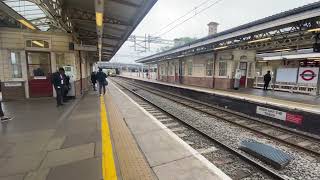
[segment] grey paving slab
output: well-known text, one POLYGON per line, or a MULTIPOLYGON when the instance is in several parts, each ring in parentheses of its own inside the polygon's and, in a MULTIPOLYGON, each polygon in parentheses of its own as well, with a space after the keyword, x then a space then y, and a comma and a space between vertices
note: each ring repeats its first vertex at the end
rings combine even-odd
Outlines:
POLYGON ((27 142, 34 141, 38 142, 39 141, 46 141, 52 136, 54 135, 55 129, 45 129, 43 130, 39 130, 24 132, 19 132, 11 133, 11 134, 0 137, 0 140, 5 141, 3 142, 14 143, 27 142))
POLYGON ((100 157, 102 154, 102 143, 101 142, 97 142, 96 144, 95 142, 95 157, 100 157))
POLYGON ((1 146, 0 144, 0 157, 4 157, 6 153, 7 154, 10 150, 11 149, 16 145, 13 143, 8 143, 0 142, 1 146))
POLYGON ((49 173, 50 169, 48 168, 44 169, 40 169, 36 171, 30 172, 28 173, 24 179, 25 180, 46 180, 47 177, 49 173))
POLYGON ((62 147, 62 148, 66 148, 74 146, 83 144, 94 143, 100 141, 101 141, 101 132, 97 130, 96 130, 89 132, 87 131, 83 132, 79 132, 76 134, 74 134, 68 135, 62 147))
POLYGON ((10 157, 18 155, 20 156, 23 155, 33 154, 44 151, 47 142, 41 142, 31 141, 29 142, 21 142, 17 143, 9 149, 6 153, 2 154, 2 157, 10 157))
MULTIPOLYGON (((80 121, 84 120, 91 121, 96 119, 99 118, 99 114, 96 112, 99 112, 99 109, 90 109, 92 110, 88 113, 82 113, 76 114, 69 118, 69 120, 72 120, 70 121, 75 120, 77 121, 82 120, 80 121)), ((81 112, 80 110, 79 112, 81 112)))
POLYGON ((56 150, 61 148, 66 138, 66 136, 61 136, 63 137, 55 137, 51 139, 50 140, 48 144, 46 146, 45 150, 47 151, 51 151, 56 150))
POLYGON ((136 139, 141 149, 145 155, 151 167, 170 162, 179 159, 187 157, 191 155, 191 154, 192 153, 185 149, 185 147, 174 139, 166 132, 163 130, 158 130, 160 131, 155 131, 148 133, 140 134, 136 135, 136 139))
POLYGON ((213 172, 203 165, 203 163, 196 158, 194 157, 189 157, 182 159, 165 164, 158 166, 152 168, 159 179, 160 180, 220 180, 221 178, 213 172))
MULTIPOLYGON (((15 117, 13 121, 10 121, 7 125, 7 129, 1 128, 0 130, 2 134, 10 135, 10 134, 40 130, 45 129, 49 129, 55 126, 59 118, 65 111, 65 109, 59 109, 55 107, 55 102, 54 98, 50 99, 29 100, 21 101, 17 101, 3 102, 5 109, 6 115, 15 117), (34 114, 36 112, 37 116, 35 118, 34 114), (50 116, 47 115, 50 114, 50 116)), ((0 126, 5 127, 1 124, 0 126)))
POLYGON ((78 134, 80 132, 89 132, 93 131, 97 129, 96 122, 90 121, 80 122, 72 121, 74 122, 69 122, 67 123, 62 127, 58 129, 57 130, 56 134, 58 134, 60 136, 74 134, 78 134))
POLYGON ((99 158, 91 158, 91 159, 80 161, 73 163, 57 167, 51 169, 47 178, 47 180, 101 180, 102 178, 101 163, 101 159, 99 158))
POLYGON ((0 176, 5 176, 12 175, 16 174, 23 173, 36 170, 40 165, 41 161, 44 159, 45 155, 44 151, 40 153, 33 154, 27 155, 23 155, 21 156, 17 155, 13 157, 5 159, 0 159, 0 176))
POLYGON ((41 168, 45 168, 57 166, 66 164, 94 157, 94 143, 89 143, 91 144, 88 144, 76 146, 69 148, 52 151, 48 153, 41 166, 41 168))
POLYGON ((25 175, 23 174, 19 174, 21 175, 16 175, 4 177, 0 177, 0 180, 25 180, 23 179, 25 175))

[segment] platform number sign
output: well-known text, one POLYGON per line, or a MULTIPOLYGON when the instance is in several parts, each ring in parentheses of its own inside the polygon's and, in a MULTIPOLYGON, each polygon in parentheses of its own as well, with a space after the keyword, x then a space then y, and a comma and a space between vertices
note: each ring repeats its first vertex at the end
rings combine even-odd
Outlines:
POLYGON ((319 70, 319 68, 299 68, 298 83, 307 84, 317 84, 318 80, 319 70))

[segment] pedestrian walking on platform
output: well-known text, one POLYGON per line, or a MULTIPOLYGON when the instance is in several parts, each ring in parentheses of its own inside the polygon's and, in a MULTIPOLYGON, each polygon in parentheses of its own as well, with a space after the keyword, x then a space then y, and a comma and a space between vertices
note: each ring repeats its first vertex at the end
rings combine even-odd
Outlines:
POLYGON ((55 72, 52 77, 52 83, 54 86, 56 93, 57 108, 58 106, 63 106, 62 100, 63 102, 64 88, 65 81, 64 79, 65 75, 64 77, 64 70, 63 68, 59 68, 59 71, 55 72))
POLYGON ((102 70, 102 68, 99 68, 99 70, 96 75, 96 78, 99 84, 99 94, 102 95, 102 88, 103 90, 103 95, 104 95, 106 91, 105 87, 107 84, 108 83, 106 79, 107 77, 107 76, 102 70))
POLYGON ((96 91, 96 80, 97 82, 96 74, 97 73, 93 72, 91 74, 91 80, 93 87, 94 91, 96 91))
POLYGON ((0 100, 0 116, 1 122, 5 122, 11 120, 11 118, 10 117, 6 117, 4 114, 2 107, 2 103, 0 100))
POLYGON ((268 90, 269 84, 271 80, 271 76, 270 71, 267 71, 267 74, 264 75, 264 90, 268 90))

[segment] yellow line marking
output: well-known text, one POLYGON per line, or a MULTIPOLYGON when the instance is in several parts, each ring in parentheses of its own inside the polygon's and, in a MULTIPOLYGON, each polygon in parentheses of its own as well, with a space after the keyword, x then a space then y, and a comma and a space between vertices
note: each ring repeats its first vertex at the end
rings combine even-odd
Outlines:
POLYGON ((110 134, 107 115, 105 102, 104 101, 104 96, 100 96, 100 109, 101 123, 101 127, 102 147, 102 167, 103 179, 106 180, 117 180, 117 175, 114 160, 112 146, 110 134))

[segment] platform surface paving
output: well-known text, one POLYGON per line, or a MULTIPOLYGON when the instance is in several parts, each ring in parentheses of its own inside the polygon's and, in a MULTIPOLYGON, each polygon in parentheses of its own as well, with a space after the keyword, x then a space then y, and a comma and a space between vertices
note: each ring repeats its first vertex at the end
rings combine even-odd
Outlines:
MULTIPOLYGON (((65 106, 57 108, 53 98, 11 102, 4 102, 4 109, 8 115, 15 116, 14 120, 1 124, 0 151, 0 180, 103 180, 102 161, 103 157, 101 137, 101 119, 100 112, 101 108, 100 99, 96 93, 91 91, 82 98, 69 102, 65 106)), ((145 111, 110 82, 107 95, 103 97, 107 111, 108 121, 117 176, 119 180, 147 180, 158 179, 162 180, 229 179, 226 175, 208 161, 199 153, 178 137, 152 116, 145 111)))
POLYGON ((101 140, 100 127, 99 106, 97 95, 93 94, 88 94, 83 98, 67 103, 65 106, 57 108, 54 99, 44 99, 10 102, 4 102, 6 114, 16 117, 11 121, 1 124, 0 151, 0 180, 69 180, 73 179, 82 180, 101 180, 101 153, 100 138, 101 140))

